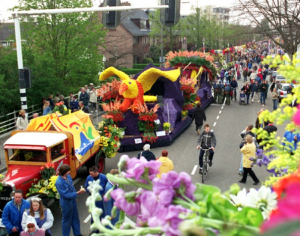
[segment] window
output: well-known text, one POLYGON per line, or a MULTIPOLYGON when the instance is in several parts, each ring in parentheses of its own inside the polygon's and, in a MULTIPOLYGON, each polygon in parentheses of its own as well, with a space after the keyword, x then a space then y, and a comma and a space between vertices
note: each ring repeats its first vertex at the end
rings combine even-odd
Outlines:
MULTIPOLYGON (((47 162, 46 153, 45 151, 41 150, 33 150, 15 149, 17 150, 12 150, 13 154, 9 159, 11 160, 9 161, 19 161, 40 162, 47 162)), ((7 152, 10 153, 11 153, 11 151, 7 152)))
POLYGON ((145 30, 147 30, 147 25, 146 22, 147 24, 146 20, 140 20, 140 29, 145 30))
POLYGON ((52 147, 51 146, 50 153, 51 151, 51 156, 52 160, 54 160, 64 155, 65 154, 61 152, 64 148, 63 142, 61 143, 56 145, 52 147))

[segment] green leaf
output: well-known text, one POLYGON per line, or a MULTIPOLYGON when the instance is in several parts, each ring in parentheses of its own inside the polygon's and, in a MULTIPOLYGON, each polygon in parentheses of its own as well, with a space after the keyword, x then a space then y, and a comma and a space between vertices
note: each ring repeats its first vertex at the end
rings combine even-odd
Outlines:
POLYGON ((195 197, 195 202, 201 201, 205 199, 208 194, 219 193, 221 193, 221 190, 218 188, 214 186, 210 185, 208 185, 197 183, 196 185, 196 189, 194 193, 195 197))
POLYGON ((290 221, 286 223, 280 225, 276 227, 271 230, 268 231, 261 235, 262 236, 289 236, 296 232, 299 232, 300 230, 300 222, 299 220, 297 221, 290 221))
POLYGON ((244 207, 241 211, 237 211, 235 215, 234 215, 232 219, 236 221, 236 222, 240 224, 252 226, 259 227, 263 221, 263 217, 261 211, 258 209, 253 208, 249 207, 244 207))

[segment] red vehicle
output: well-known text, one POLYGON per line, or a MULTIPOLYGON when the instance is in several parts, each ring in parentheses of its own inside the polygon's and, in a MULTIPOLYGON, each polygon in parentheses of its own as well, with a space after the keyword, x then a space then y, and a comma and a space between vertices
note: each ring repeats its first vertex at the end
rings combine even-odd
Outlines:
MULTIPOLYGON (((79 134, 72 130, 66 131, 51 131, 28 130, 24 131, 13 131, 10 138, 4 143, 5 157, 6 158, 7 174, 2 182, 3 186, 3 190, 0 193, 0 209, 3 209, 6 203, 11 200, 11 193, 16 189, 22 189, 24 192, 24 198, 32 183, 37 183, 41 177, 40 173, 41 167, 46 165, 48 163, 53 163, 56 172, 62 164, 66 164, 70 165, 72 178, 75 178, 77 173, 77 169, 83 166, 89 167, 94 165, 98 166, 99 172, 104 172, 105 162, 105 157, 99 153, 99 142, 96 141, 100 138, 99 133, 97 138, 94 134, 95 139, 89 144, 80 149, 80 153, 76 144, 76 139, 79 134)), ((76 124, 80 125, 78 121, 76 124)))

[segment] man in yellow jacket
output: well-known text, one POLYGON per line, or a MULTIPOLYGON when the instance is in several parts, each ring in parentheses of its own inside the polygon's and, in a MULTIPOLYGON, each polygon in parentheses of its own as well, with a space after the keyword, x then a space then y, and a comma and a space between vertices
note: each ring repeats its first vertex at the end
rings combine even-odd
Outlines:
POLYGON ((160 173, 158 174, 157 175, 158 178, 161 178, 161 175, 164 173, 166 173, 174 169, 174 167, 173 163, 168 157, 168 151, 164 150, 162 150, 162 154, 161 154, 162 156, 156 160, 162 163, 159 169, 160 173))

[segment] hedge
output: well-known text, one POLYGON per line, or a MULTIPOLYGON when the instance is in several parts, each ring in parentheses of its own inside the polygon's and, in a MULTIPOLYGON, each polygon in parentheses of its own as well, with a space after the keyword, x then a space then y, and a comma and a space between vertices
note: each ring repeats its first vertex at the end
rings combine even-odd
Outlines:
POLYGON ((134 75, 140 72, 142 69, 133 69, 121 68, 123 69, 119 69, 128 75, 134 75))
MULTIPOLYGON (((148 64, 134 64, 133 67, 135 69, 140 69, 141 70, 145 68, 148 64)), ((153 66, 158 67, 161 65, 158 63, 153 63, 152 62, 153 66)))

